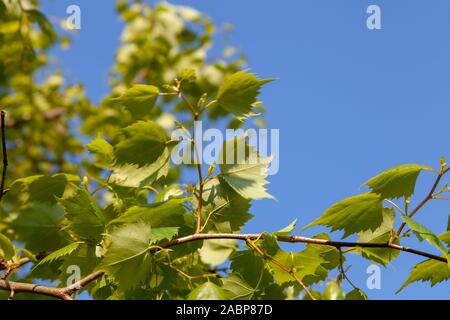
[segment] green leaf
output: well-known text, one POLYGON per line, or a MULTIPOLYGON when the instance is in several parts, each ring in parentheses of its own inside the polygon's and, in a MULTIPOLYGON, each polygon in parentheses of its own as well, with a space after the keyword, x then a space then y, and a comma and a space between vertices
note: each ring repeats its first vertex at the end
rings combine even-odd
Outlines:
POLYGON ((218 157, 224 163, 220 164, 221 172, 220 177, 231 187, 244 198, 249 199, 256 199, 273 198, 266 190, 265 185, 269 182, 266 180, 268 167, 271 159, 258 156, 256 148, 247 144, 244 137, 240 137, 232 140, 226 141, 218 157))
POLYGON ((187 198, 176 199, 172 198, 165 202, 151 204, 144 206, 134 206, 130 208, 122 215, 110 222, 111 224, 122 223, 126 223, 142 221, 152 226, 152 228, 161 227, 178 227, 184 224, 185 207, 183 205, 187 198))
POLYGON ((184 193, 179 184, 174 184, 166 187, 159 192, 155 197, 153 201, 154 203, 167 201, 168 200, 172 198, 177 198, 181 197, 184 193))
POLYGON ((119 105, 123 106, 131 113, 133 117, 137 119, 141 119, 150 114, 150 112, 154 106, 159 95, 159 90, 156 86, 140 84, 136 84, 124 92, 121 96, 114 98, 108 99, 107 104, 119 105))
POLYGON ((29 202, 41 202, 53 204, 58 200, 56 199, 62 197, 68 186, 72 183, 79 182, 80 180, 78 176, 67 174, 55 174, 51 176, 37 175, 16 180, 13 184, 12 188, 21 187, 21 192, 27 195, 29 202))
POLYGON ((222 300, 226 299, 226 296, 221 287, 220 287, 216 285, 211 282, 205 282, 205 283, 195 288, 188 296, 188 300, 222 300))
POLYGON ((84 189, 78 188, 74 194, 69 197, 60 199, 59 202, 64 209, 66 218, 70 221, 69 228, 79 235, 81 239, 83 239, 97 243, 101 241, 103 232, 104 232, 105 228, 106 219, 102 211, 94 201, 88 191, 84 189))
POLYGON ((225 78, 224 82, 220 86, 216 100, 221 107, 235 115, 236 117, 245 118, 252 112, 253 107, 252 105, 257 101, 256 99, 259 94, 261 88, 264 84, 274 80, 275 79, 258 79, 255 75, 244 70, 235 73, 225 78))
POLYGON ((382 200, 379 195, 372 193, 363 194, 347 198, 335 204, 325 211, 323 215, 304 228, 308 228, 317 225, 324 225, 332 228, 331 231, 338 230, 344 230, 344 234, 343 238, 347 237, 352 234, 367 230, 374 230, 382 224, 383 220, 383 215, 382 200))
POLYGON ((114 147, 114 153, 117 165, 126 164, 135 164, 141 167, 154 163, 158 158, 162 156, 164 152, 167 148, 166 144, 167 140, 166 134, 163 128, 156 123, 151 121, 138 121, 122 130, 122 138, 114 147))
POLYGON ((368 181, 364 184, 372 188, 372 192, 379 194, 383 199, 390 198, 410 197, 414 192, 415 187, 418 176, 422 170, 432 170, 432 168, 426 166, 415 164, 405 164, 392 168, 381 173, 368 181))
POLYGON ((414 282, 420 281, 424 282, 427 281, 431 282, 432 287, 438 283, 448 280, 450 277, 450 268, 444 263, 440 261, 429 259, 418 264, 414 267, 405 283, 397 290, 397 294, 405 288, 405 287, 414 282))
MULTIPOLYGON (((204 184, 203 193, 203 210, 205 214, 205 217, 210 216, 207 230, 217 232, 238 232, 252 216, 248 211, 251 207, 250 200, 244 198, 233 189, 226 183, 217 178, 213 178, 204 184)), ((193 198, 192 203, 194 209, 197 209, 198 202, 197 198, 193 198)))
MULTIPOLYGON (((369 243, 386 243, 390 238, 394 227, 395 217, 395 213, 393 209, 389 209, 383 208, 383 222, 378 228, 373 231, 371 230, 367 230, 359 234, 358 242, 369 243)), ((357 247, 356 249, 361 253, 363 257, 367 259, 381 264, 385 266, 392 260, 398 257, 400 251, 386 248, 367 248, 357 247)))
POLYGON ((169 239, 176 235, 177 228, 172 228, 164 230, 151 229, 149 226, 142 222, 127 224, 116 229, 110 236, 111 244, 106 253, 100 269, 105 270, 109 276, 111 276, 122 290, 126 291, 137 286, 143 282, 149 277, 152 261, 152 256, 149 250, 156 239, 161 241, 161 237, 169 239))
POLYGON ((237 247, 236 240, 230 239, 218 239, 212 240, 204 241, 202 247, 199 252, 201 261, 212 266, 216 266, 220 265, 226 261, 231 254, 237 247))
POLYGON ((287 237, 291 236, 291 235, 293 231, 296 227, 297 223, 297 219, 294 219, 289 225, 282 229, 273 233, 274 236, 280 236, 287 237))
POLYGON ((38 252, 58 249, 66 245, 68 237, 67 233, 60 231, 61 227, 60 226, 64 217, 64 213, 61 207, 35 203, 28 206, 23 209, 15 220, 12 221, 11 226, 16 232, 18 235, 18 241, 26 244, 27 249, 36 252, 38 252))
POLYGON ((365 293, 361 290, 356 288, 357 289, 354 289, 345 295, 345 300, 368 300, 368 299, 365 293))
POLYGON ((5 260, 10 260, 13 256, 14 258, 15 252, 14 246, 11 241, 11 240, 4 235, 0 233, 0 258, 4 259, 5 260))
POLYGON ((450 268, 450 255, 448 251, 436 235, 424 226, 407 216, 402 215, 402 219, 414 233, 421 242, 425 240, 440 250, 446 255, 448 262, 450 268))
POLYGON ((112 145, 110 144, 104 139, 100 135, 86 146, 90 152, 96 155, 95 165, 102 168, 109 168, 113 163, 114 151, 112 145))
POLYGON ((79 248, 80 244, 84 243, 82 242, 74 242, 66 246, 51 253, 41 260, 39 262, 34 268, 38 268, 37 267, 46 263, 51 263, 56 261, 66 256, 71 254, 76 250, 79 248))
POLYGON ((110 182, 121 186, 128 187, 144 187, 149 184, 151 184, 161 178, 168 175, 169 167, 169 159, 170 153, 168 149, 165 149, 161 156, 153 163, 149 165, 141 167, 135 164, 126 164, 113 167, 113 172, 110 178, 110 182))
POLYGON ((446 231, 448 232, 438 235, 438 237, 439 239, 444 242, 449 246, 450 246, 450 231, 446 231))
POLYGON ((250 285, 240 276, 236 274, 232 274, 227 277, 221 279, 223 285, 222 288, 226 295, 227 299, 232 300, 244 300, 251 299, 257 294, 258 288, 254 288, 250 285))
POLYGON ((183 69, 181 72, 179 77, 178 78, 179 81, 194 82, 195 82, 197 78, 195 69, 183 69))

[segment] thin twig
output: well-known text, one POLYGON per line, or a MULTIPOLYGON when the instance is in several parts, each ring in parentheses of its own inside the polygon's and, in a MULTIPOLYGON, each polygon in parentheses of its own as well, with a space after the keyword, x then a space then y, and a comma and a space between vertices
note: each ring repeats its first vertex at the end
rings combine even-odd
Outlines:
MULTIPOLYGON (((407 216, 411 218, 430 200, 434 198, 433 197, 434 193, 440 182, 442 178, 446 173, 450 171, 450 167, 446 169, 441 171, 438 175, 430 191, 427 196, 423 199, 415 209, 411 211, 411 213, 407 216)), ((395 236, 400 237, 401 233, 406 225, 407 224, 403 221, 399 228, 389 241, 390 242, 394 241, 393 237, 395 236)))
MULTIPOLYGON (((329 246, 337 248, 349 247, 354 248, 354 247, 375 248, 387 248, 410 253, 446 263, 447 263, 447 259, 443 257, 392 243, 353 242, 337 241, 304 237, 300 236, 288 236, 290 237, 277 236, 277 240, 281 242, 298 243, 305 243, 329 246)), ((164 249, 170 248, 174 246, 196 241, 215 239, 233 239, 246 241, 247 239, 254 240, 264 238, 264 234, 244 234, 222 233, 207 233, 203 234, 195 234, 182 237, 169 241, 160 245, 164 249)))
POLYGON ((2 150, 3 166, 2 170, 2 174, 0 184, 0 200, 2 199, 5 193, 5 186, 6 174, 8 163, 7 153, 6 146, 5 122, 5 111, 1 110, 3 111, 0 111, 0 123, 2 150))

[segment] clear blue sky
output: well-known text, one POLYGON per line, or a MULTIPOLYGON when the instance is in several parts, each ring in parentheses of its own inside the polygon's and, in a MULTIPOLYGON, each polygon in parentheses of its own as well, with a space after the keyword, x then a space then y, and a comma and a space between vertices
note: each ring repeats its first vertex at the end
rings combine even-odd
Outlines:
MULTIPOLYGON (((343 198, 360 192, 359 186, 369 178, 386 168, 403 163, 418 163, 438 167, 440 155, 450 160, 449 122, 450 116, 450 2, 445 0, 371 0, 283 0, 273 1, 247 0, 209 1, 172 1, 177 4, 190 5, 204 12, 219 24, 230 22, 236 27, 231 40, 247 55, 251 69, 263 77, 279 77, 278 81, 266 86, 262 98, 269 110, 268 122, 270 128, 279 128, 281 137, 280 173, 270 178, 269 190, 279 201, 257 201, 253 207, 254 218, 245 231, 272 231, 287 224, 297 217, 301 226, 309 223, 333 203, 343 198), (382 12, 382 30, 371 31, 366 28, 366 9, 370 3, 380 5, 382 12)), ((107 73, 112 63, 122 26, 114 11, 114 1, 62 0, 43 0, 45 12, 51 16, 64 16, 66 6, 78 3, 82 12, 82 30, 74 39, 73 47, 67 52, 54 51, 71 80, 84 82, 90 99, 96 101, 108 92, 107 73)), ((404 253, 382 272, 382 290, 367 290, 365 286, 369 261, 356 256, 349 259, 351 280, 368 293, 370 298, 385 299, 450 299, 448 282, 430 289, 429 284, 412 284, 399 295, 393 294, 406 278, 411 267, 423 259, 404 253)), ((428 205, 416 218, 434 231, 445 231, 449 212, 448 202, 428 205)), ((422 198, 432 183, 432 176, 426 174, 420 179, 416 199, 422 198)), ((305 236, 321 232, 320 227, 305 231, 305 236)), ((422 242, 419 247, 433 252, 433 248, 422 242)))

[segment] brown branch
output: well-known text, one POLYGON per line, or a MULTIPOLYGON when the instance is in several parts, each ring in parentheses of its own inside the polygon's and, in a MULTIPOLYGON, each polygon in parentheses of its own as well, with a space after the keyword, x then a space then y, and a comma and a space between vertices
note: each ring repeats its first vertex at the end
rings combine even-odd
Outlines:
MULTIPOLYGON (((450 167, 446 169, 441 171, 438 175, 430 191, 424 199, 420 202, 416 208, 411 211, 408 215, 410 218, 414 216, 429 200, 433 199, 434 193, 440 182, 442 178, 446 173, 450 171, 450 167)), ((395 236, 400 237, 401 233, 406 225, 407 224, 403 221, 399 228, 393 236, 395 236)), ((389 242, 391 242, 394 240, 392 236, 389 242)))
MULTIPOLYGON (((103 275, 105 271, 96 271, 73 285, 63 288, 55 288, 33 284, 15 282, 4 280, 0 280, 0 290, 7 290, 12 294, 24 292, 39 294, 65 300, 72 300, 73 293, 82 289, 88 284, 103 275)), ((414 249, 391 243, 366 243, 354 242, 336 241, 321 239, 310 238, 299 236, 277 236, 277 240, 281 242, 298 243, 304 243, 334 247, 339 249, 344 247, 381 248, 391 249, 410 253, 446 263, 447 259, 433 254, 414 249)), ((264 238, 264 234, 244 234, 222 233, 209 233, 207 234, 195 234, 182 237, 169 241, 160 245, 159 248, 165 249, 191 242, 196 241, 216 239, 232 239, 246 241, 258 240, 264 238)), ((22 258, 22 265, 31 262, 28 258, 22 258)), ((161 249, 151 249, 157 251, 161 249)))
POLYGON ((281 269, 287 273, 299 284, 312 300, 317 300, 312 294, 307 287, 294 271, 279 261, 267 254, 260 248, 256 245, 255 245, 253 241, 247 238, 246 242, 250 248, 251 248, 265 259, 269 260, 281 269))
POLYGON ((72 295, 77 291, 83 289, 86 285, 100 277, 105 273, 102 271, 98 271, 91 274, 72 285, 64 288, 57 288, 46 286, 34 284, 25 283, 3 280, 0 279, 0 290, 5 290, 11 293, 10 297, 11 297, 18 293, 32 293, 46 296, 56 298, 62 300, 73 300, 72 295))
POLYGON ((5 111, 1 110, 3 111, 0 111, 0 127, 1 133, 2 153, 3 163, 1 180, 0 183, 0 200, 2 199, 5 193, 5 188, 6 172, 8 164, 7 152, 6 147, 5 123, 5 111))
MULTIPOLYGON (((318 239, 299 236, 293 236, 287 237, 281 236, 277 236, 277 240, 281 242, 298 243, 305 243, 330 246, 337 248, 350 247, 373 248, 384 248, 407 252, 439 261, 447 263, 447 258, 442 257, 418 250, 391 243, 371 243, 355 242, 335 241, 322 239, 318 239)), ((244 234, 222 233, 210 233, 206 234, 194 234, 172 240, 160 245, 160 247, 164 249, 194 241, 216 239, 231 239, 247 241, 247 239, 254 240, 264 238, 264 234, 244 234)))

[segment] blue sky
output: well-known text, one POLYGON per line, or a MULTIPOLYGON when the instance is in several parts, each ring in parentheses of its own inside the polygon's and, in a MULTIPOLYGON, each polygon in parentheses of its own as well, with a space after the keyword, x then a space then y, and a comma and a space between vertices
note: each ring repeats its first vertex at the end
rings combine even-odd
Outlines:
MULTIPOLYGON (((274 1, 248 0, 208 1, 172 1, 172 3, 192 6, 207 14, 218 24, 232 23, 235 28, 231 39, 248 57, 249 67, 263 77, 276 77, 280 79, 266 86, 261 96, 269 111, 268 119, 269 128, 280 128, 280 172, 270 178, 269 190, 279 201, 266 200, 254 203, 252 212, 256 215, 245 231, 274 231, 298 217, 301 227, 310 222, 336 201, 362 191, 359 186, 380 171, 402 163, 418 163, 438 167, 440 155, 450 159, 449 121, 450 117, 450 44, 450 1, 400 0, 395 1, 371 0, 282 0, 274 1), (382 30, 368 30, 366 26, 366 8, 371 4, 379 5, 382 13, 382 30)), ((66 70, 70 80, 84 82, 90 99, 97 101, 108 92, 107 75, 113 60, 122 26, 114 11, 114 1, 60 0, 42 0, 44 11, 51 16, 64 16, 66 7, 71 4, 80 5, 82 14, 82 28, 69 51, 54 53, 66 70)), ((367 290, 365 285, 367 277, 366 269, 371 263, 359 257, 350 257, 347 263, 352 265, 348 276, 373 299, 450 299, 448 282, 431 288, 426 284, 413 284, 396 296, 395 292, 407 277, 407 271, 422 258, 404 253, 382 273, 382 290, 367 290)), ((449 213, 448 203, 436 202, 426 206, 416 218, 435 232, 445 230, 449 213)), ((431 186, 434 177, 427 172, 419 180, 415 201, 422 199, 431 186)), ((305 231, 303 235, 313 235, 324 230, 316 228, 305 231)), ((421 243, 420 248, 435 252, 427 243, 421 243)))

